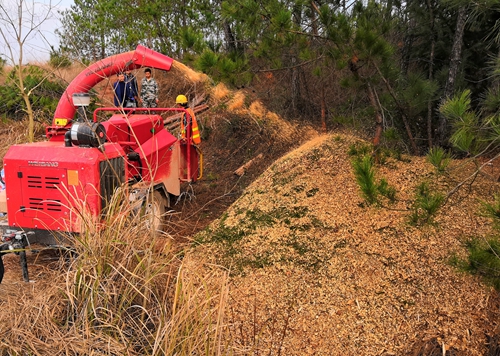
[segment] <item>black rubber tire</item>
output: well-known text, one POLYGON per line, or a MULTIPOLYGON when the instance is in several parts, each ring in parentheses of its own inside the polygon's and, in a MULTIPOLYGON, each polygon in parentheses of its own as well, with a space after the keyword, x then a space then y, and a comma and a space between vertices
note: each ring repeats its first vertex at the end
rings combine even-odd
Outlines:
POLYGON ((145 218, 147 219, 146 224, 147 228, 151 230, 149 231, 156 236, 161 236, 166 226, 166 209, 168 202, 166 198, 162 195, 160 191, 154 190, 148 197, 148 201, 145 202, 145 218))
POLYGON ((4 256, 0 256, 0 283, 2 282, 4 274, 4 268, 3 259, 2 257, 4 256))

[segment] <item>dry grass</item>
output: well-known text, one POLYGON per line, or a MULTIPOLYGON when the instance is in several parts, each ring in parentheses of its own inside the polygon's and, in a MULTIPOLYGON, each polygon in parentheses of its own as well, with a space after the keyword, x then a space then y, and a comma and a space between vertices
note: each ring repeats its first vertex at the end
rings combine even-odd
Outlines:
POLYGON ((186 256, 181 260, 173 243, 168 243, 169 236, 157 237, 147 229, 149 216, 131 214, 131 207, 124 203, 119 191, 106 212, 106 219, 100 224, 78 209, 85 232, 74 238, 74 255, 64 255, 59 261, 60 270, 49 273, 48 283, 37 283, 26 286, 25 295, 19 299, 19 292, 4 296, 0 302, 6 307, 0 309, 0 320, 4 321, 0 326, 0 348, 4 354, 57 355, 164 355, 223 354, 225 349, 221 342, 224 331, 224 324, 227 299, 227 274, 215 267, 210 275, 199 276, 197 262, 186 256), (155 248, 160 244, 162 249, 155 248))
MULTIPOLYGON (((45 69, 49 73, 51 73, 65 82, 69 84, 72 80, 87 67, 81 63, 75 62, 69 67, 53 67, 47 63, 37 63, 36 66, 45 69)), ((30 63, 33 64, 35 63, 30 63)))
POLYGON ((213 90, 212 92, 215 99, 217 100, 221 100, 226 98, 230 93, 229 89, 222 83, 219 83, 213 90))
MULTIPOLYGON (((227 298, 227 274, 214 266, 212 275, 198 275, 198 263, 188 256, 178 257, 179 249, 169 236, 157 237, 147 232, 148 217, 142 216, 130 217, 130 206, 122 204, 123 198, 117 193, 115 202, 109 205, 105 221, 97 222, 89 215, 82 213, 80 217, 85 232, 73 240, 77 258, 63 256, 51 265, 55 270, 45 267, 42 272, 36 271, 35 284, 1 284, 0 313, 0 354, 63 355, 165 355, 169 354, 188 355, 206 353, 213 355, 224 354, 225 346, 221 344, 222 335, 225 331, 225 313, 227 298)), ((4 139, 0 151, 3 157, 12 143, 27 143, 26 123, 5 121, 0 126, 0 134, 4 139)), ((44 139, 44 126, 37 123, 37 137, 44 139)), ((77 211, 84 211, 81 206, 77 211)))
POLYGON ((245 103, 245 96, 243 92, 239 91, 234 94, 234 95, 228 104, 228 109, 229 111, 241 113, 242 112, 246 112, 245 103))
MULTIPOLYGON (((23 121, 16 121, 6 120, 0 123, 0 137, 2 137, 2 140, 0 144, 0 154, 2 165, 3 167, 3 158, 11 145, 16 144, 22 144, 28 142, 28 127, 27 122, 23 121)), ((45 138, 45 131, 44 124, 39 122, 35 122, 35 140, 41 140, 45 138)))
POLYGON ((265 117, 267 111, 260 101, 253 101, 249 108, 249 112, 253 115, 261 118, 265 117))
POLYGON ((208 76, 200 72, 197 72, 190 68, 180 62, 174 60, 172 67, 182 72, 188 79, 190 81, 194 83, 199 82, 204 82, 208 80, 208 76))

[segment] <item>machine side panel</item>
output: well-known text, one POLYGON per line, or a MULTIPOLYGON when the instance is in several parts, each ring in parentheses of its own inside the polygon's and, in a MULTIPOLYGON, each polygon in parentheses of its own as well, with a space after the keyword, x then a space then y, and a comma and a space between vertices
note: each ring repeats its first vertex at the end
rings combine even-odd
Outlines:
POLYGON ((137 142, 138 146, 142 145, 149 141, 153 136, 162 131, 163 131, 164 127, 163 119, 158 115, 134 115, 130 117, 131 135, 131 141, 137 142))
POLYGON ((67 177, 67 169, 40 167, 19 167, 17 177, 25 181, 21 184, 21 194, 15 196, 19 199, 19 208, 27 218, 35 218, 42 214, 46 214, 50 217, 55 217, 60 218, 65 216, 69 213, 68 201, 63 191, 68 186, 67 177))
POLYGON ((159 115, 152 115, 136 114, 128 116, 120 114, 115 114, 108 120, 101 123, 105 128, 108 140, 114 142, 129 146, 134 150, 147 141, 157 133, 165 128, 162 117, 159 115))
POLYGON ((125 115, 113 115, 113 117, 108 120, 101 123, 104 127, 106 132, 107 139, 111 142, 126 142, 130 141, 130 132, 129 127, 127 121, 128 121, 125 115))
POLYGON ((142 149, 139 153, 143 162, 143 171, 142 176, 145 181, 150 181, 156 184, 161 182, 164 183, 169 192, 176 195, 180 195, 180 182, 178 172, 178 158, 176 148, 178 140, 166 130, 161 130, 150 139, 142 145, 142 149))
POLYGON ((10 226, 28 229, 36 229, 59 230, 71 232, 80 232, 80 217, 83 212, 97 218, 100 213, 102 205, 100 189, 100 162, 111 160, 121 154, 115 147, 109 146, 104 153, 95 148, 67 147, 50 142, 25 145, 15 145, 11 147, 4 158, 8 222, 10 226))

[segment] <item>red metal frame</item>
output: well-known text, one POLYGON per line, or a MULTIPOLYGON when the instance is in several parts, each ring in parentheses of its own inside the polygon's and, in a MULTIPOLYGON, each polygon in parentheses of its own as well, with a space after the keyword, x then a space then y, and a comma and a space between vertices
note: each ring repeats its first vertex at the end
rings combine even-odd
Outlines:
POLYGON ((136 50, 104 59, 87 68, 72 81, 61 98, 52 123, 45 131, 49 141, 22 145, 12 145, 4 158, 8 223, 12 227, 26 229, 58 230, 66 232, 80 232, 82 214, 89 213, 99 222, 105 200, 119 184, 128 183, 157 188, 161 186, 169 194, 180 195, 180 182, 193 182, 198 179, 201 154, 192 141, 191 118, 189 112, 182 108, 99 108, 93 114, 94 123, 98 122, 97 114, 101 112, 113 112, 111 118, 100 123, 105 129, 107 141, 99 147, 85 147, 72 138, 65 140, 65 133, 70 133, 76 108, 72 103, 72 94, 77 93, 86 93, 96 84, 105 78, 127 68, 133 69, 145 66, 167 70, 171 67, 173 59, 138 45, 136 50), (166 129, 164 119, 160 116, 164 112, 183 112, 188 120, 185 138, 179 140, 166 129), (119 167, 119 177, 114 177, 116 167, 119 167), (108 187, 105 183, 113 183, 108 187))
POLYGON ((65 147, 59 143, 48 141, 26 145, 13 145, 4 157, 5 181, 9 183, 6 190, 8 217, 9 226, 16 227, 38 229, 80 232, 79 215, 84 210, 94 216, 98 216, 101 210, 101 205, 99 163, 124 156, 123 150, 119 145, 111 143, 106 144, 103 151, 95 148, 65 147))
MULTIPOLYGON (((188 124, 186 128, 186 135, 185 139, 180 140, 180 163, 187 163, 180 167, 181 171, 179 179, 185 182, 195 182, 198 176, 199 154, 195 147, 193 146, 191 125, 192 121, 189 111, 182 108, 122 108, 122 114, 116 114, 110 119, 103 123, 106 129, 108 139, 119 144, 129 146, 127 140, 120 140, 120 137, 114 137, 117 131, 125 132, 123 129, 114 129, 110 130, 110 126, 116 128, 119 124, 133 127, 136 134, 140 132, 147 132, 147 130, 138 130, 138 122, 143 123, 145 117, 149 118, 158 124, 163 119, 158 115, 150 115, 151 113, 174 112, 181 112, 186 115, 188 124), (133 114, 137 112, 143 112, 147 115, 133 114), (114 120, 120 123, 113 124, 114 120), (185 168, 185 174, 183 171, 185 168)), ((116 112, 116 108, 99 108, 94 111, 93 118, 93 122, 98 122, 98 114, 101 112, 116 112)), ((163 130, 163 120, 158 128, 163 130)), ((140 140, 141 137, 136 138, 140 140)))

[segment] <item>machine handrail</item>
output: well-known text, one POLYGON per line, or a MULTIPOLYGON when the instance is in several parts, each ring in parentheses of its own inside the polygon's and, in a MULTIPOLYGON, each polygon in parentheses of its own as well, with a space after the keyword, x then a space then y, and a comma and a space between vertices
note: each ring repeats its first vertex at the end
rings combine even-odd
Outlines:
POLYGON ((153 112, 160 112, 171 111, 184 112, 189 114, 186 109, 182 108, 138 108, 140 107, 134 108, 119 108, 119 109, 115 107, 105 107, 103 108, 98 108, 94 110, 93 118, 93 122, 98 122, 97 117, 97 113, 102 111, 113 112, 119 111, 123 113, 128 115, 132 113, 132 114, 138 111, 147 111, 148 113, 153 112))

